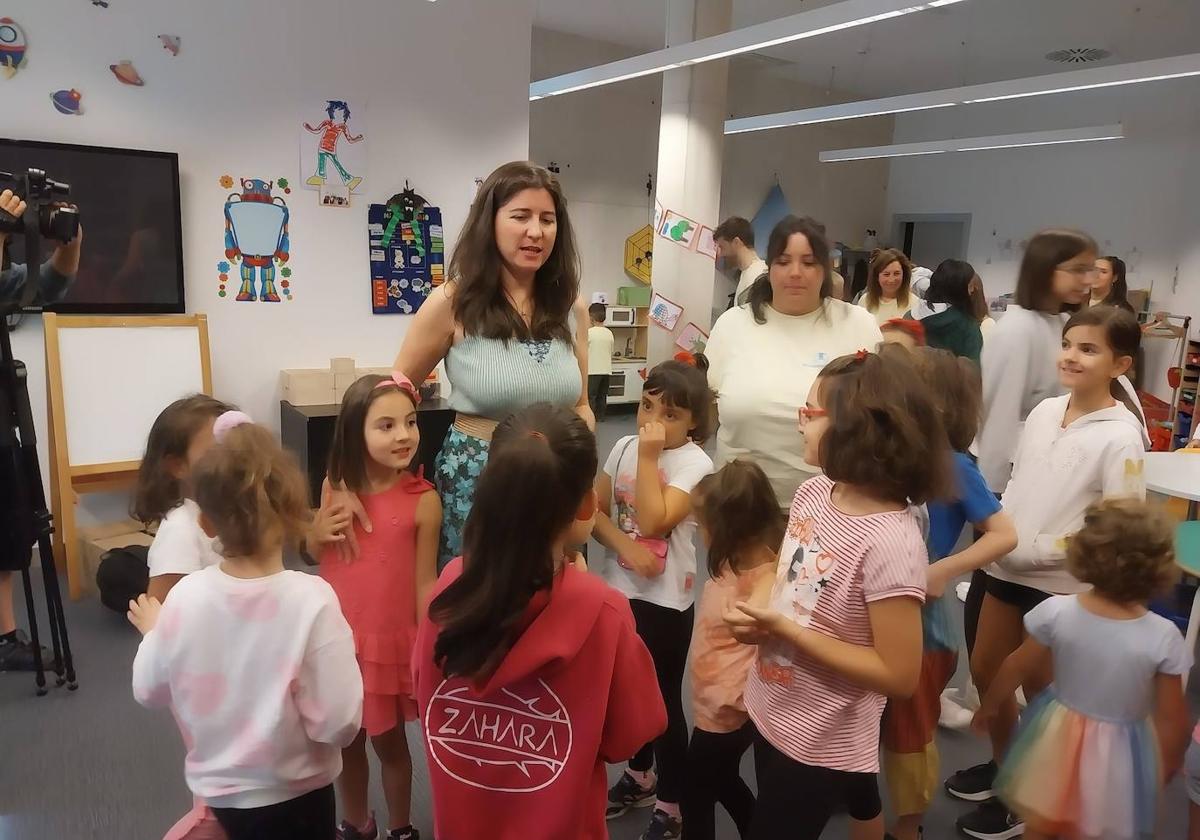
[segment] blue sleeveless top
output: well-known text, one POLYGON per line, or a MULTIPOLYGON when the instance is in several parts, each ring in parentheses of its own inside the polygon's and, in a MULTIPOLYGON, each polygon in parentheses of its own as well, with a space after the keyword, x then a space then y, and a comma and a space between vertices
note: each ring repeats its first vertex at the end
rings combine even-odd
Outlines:
POLYGON ((573 345, 560 339, 522 341, 514 338, 507 341, 471 335, 452 346, 445 358, 446 373, 451 385, 450 406, 458 412, 480 416, 499 421, 516 411, 538 402, 545 402, 569 408, 578 404, 582 391, 581 374, 573 345))

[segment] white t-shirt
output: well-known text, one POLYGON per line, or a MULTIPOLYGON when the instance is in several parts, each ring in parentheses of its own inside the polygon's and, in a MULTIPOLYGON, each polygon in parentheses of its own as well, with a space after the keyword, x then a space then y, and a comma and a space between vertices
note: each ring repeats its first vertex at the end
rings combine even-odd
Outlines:
POLYGON ((788 509, 799 485, 820 470, 804 461, 804 440, 798 428, 798 409, 805 405, 810 388, 825 365, 837 357, 863 349, 874 350, 882 338, 872 314, 859 306, 828 299, 822 308, 803 316, 782 315, 768 305, 765 309, 766 323, 756 324, 750 306, 729 309, 715 323, 705 351, 710 363, 708 382, 718 395, 720 420, 716 458, 717 468, 740 456, 756 462, 770 479, 781 509, 788 509))
POLYGON ((171 707, 189 746, 184 770, 190 790, 215 807, 254 808, 285 801, 331 783, 341 773, 341 750, 357 736, 361 722, 363 687, 353 637, 331 586, 318 576, 287 570, 262 578, 236 579, 214 566, 184 577, 172 590, 155 627, 141 642, 131 670, 134 699, 146 707, 171 707))
POLYGON ((163 519, 148 551, 149 576, 154 577, 166 574, 187 575, 218 564, 222 559, 215 549, 213 540, 204 533, 199 524, 200 509, 196 503, 189 499, 184 499, 183 503, 168 512, 163 519))
POLYGON ((604 375, 612 373, 612 361, 615 338, 613 333, 606 326, 591 326, 588 331, 588 375, 604 375))
POLYGON ((768 272, 768 267, 765 261, 760 258, 756 258, 752 263, 740 272, 737 285, 735 292, 735 305, 740 305, 743 294, 747 292, 756 280, 763 274, 768 272))
MULTIPOLYGON (((696 572, 696 550, 694 541, 698 527, 694 515, 690 515, 675 526, 667 537, 666 567, 662 576, 646 578, 620 565, 614 553, 610 552, 604 576, 608 583, 630 598, 681 611, 688 609, 694 603, 694 583, 696 572)), ((619 439, 605 463, 604 471, 612 480, 614 509, 613 522, 625 533, 634 539, 641 536, 636 523, 636 480, 638 464, 638 436, 632 435, 619 439)), ((714 470, 712 461, 698 444, 689 442, 678 448, 664 450, 659 459, 659 477, 663 484, 690 493, 699 481, 714 470)))
MULTIPOLYGON (((910 310, 915 301, 915 297, 910 295, 908 302, 902 304, 898 299, 889 301, 881 299, 878 303, 876 309, 872 312, 877 324, 881 326, 889 320, 901 318, 910 310)), ((865 295, 858 305, 866 308, 867 304, 865 295)))

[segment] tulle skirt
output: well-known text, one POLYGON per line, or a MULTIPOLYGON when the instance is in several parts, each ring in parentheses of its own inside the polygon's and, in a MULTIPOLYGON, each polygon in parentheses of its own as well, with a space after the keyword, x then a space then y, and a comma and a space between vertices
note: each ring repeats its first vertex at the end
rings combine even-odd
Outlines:
POLYGON ((1083 840, 1140 840, 1153 837, 1160 790, 1160 758, 1157 738, 1151 720, 1118 722, 1093 719, 1063 705, 1049 689, 1036 698, 1023 715, 1021 726, 997 777, 997 789, 1002 799, 1032 827, 1043 832, 1083 840))

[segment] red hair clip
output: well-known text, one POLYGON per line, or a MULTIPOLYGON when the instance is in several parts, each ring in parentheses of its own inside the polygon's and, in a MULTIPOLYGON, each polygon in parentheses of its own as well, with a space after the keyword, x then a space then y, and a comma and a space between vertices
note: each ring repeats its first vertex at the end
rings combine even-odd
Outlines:
POLYGON ((395 386, 408 395, 413 401, 415 405, 419 405, 421 401, 421 397, 417 388, 407 376, 398 371, 392 371, 390 378, 385 378, 376 384, 375 388, 377 389, 382 387, 395 386))
POLYGON ((864 348, 859 350, 855 354, 855 359, 858 361, 863 361, 870 355, 869 351, 864 348))
POLYGON ((674 360, 687 364, 694 367, 696 366, 696 357, 690 352, 685 350, 681 350, 674 355, 674 360))

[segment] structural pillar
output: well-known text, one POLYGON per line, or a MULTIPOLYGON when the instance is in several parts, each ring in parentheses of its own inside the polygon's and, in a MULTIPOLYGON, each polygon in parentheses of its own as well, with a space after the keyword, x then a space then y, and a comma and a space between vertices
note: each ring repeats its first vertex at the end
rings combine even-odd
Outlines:
MULTIPOLYGON (((723 130, 727 109, 728 59, 721 59, 663 73, 656 182, 656 204, 665 211, 674 211, 711 229, 719 223, 723 154, 723 130)), ((652 284, 655 291, 684 308, 673 333, 652 324, 649 329, 649 366, 671 358, 678 349, 674 340, 689 322, 693 322, 707 333, 711 328, 713 288, 717 275, 714 259, 658 235, 653 238, 652 284)), ((668 0, 667 46, 673 46, 729 31, 732 0, 668 0)))

